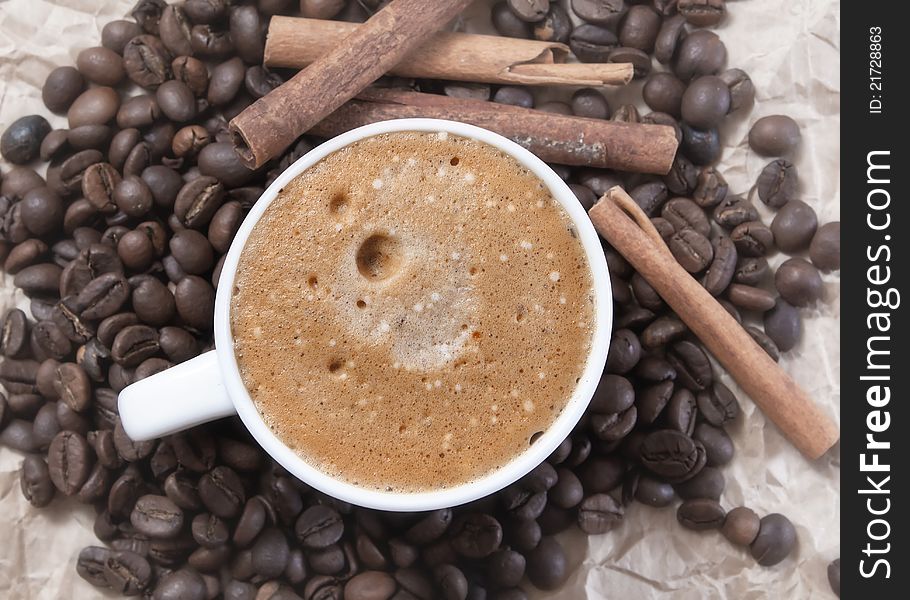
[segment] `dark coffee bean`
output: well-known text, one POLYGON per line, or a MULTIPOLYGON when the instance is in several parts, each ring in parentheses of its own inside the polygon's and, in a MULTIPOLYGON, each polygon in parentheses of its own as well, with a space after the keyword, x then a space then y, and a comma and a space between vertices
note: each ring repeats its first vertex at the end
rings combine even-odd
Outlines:
POLYGON ((143 179, 136 175, 129 175, 116 184, 113 191, 112 197, 118 209, 127 215, 134 218, 144 216, 152 208, 154 201, 150 188, 143 179))
POLYGON ((98 320, 115 314, 123 305, 129 297, 130 291, 129 284, 121 273, 114 272, 108 272, 100 275, 91 280, 79 293, 77 299, 77 306, 81 307, 80 317, 89 320, 98 320))
POLYGON ((533 23, 543 20, 547 13, 550 4, 549 0, 507 0, 508 6, 517 17, 526 22, 533 23))
POLYGON ((701 208, 694 202, 686 198, 673 198, 664 204, 660 215, 674 225, 675 230, 679 231, 687 227, 691 228, 704 236, 710 235, 711 227, 701 208))
POLYGON ((76 570, 79 575, 94 586, 105 588, 110 586, 105 575, 105 566, 112 553, 110 549, 102 547, 96 547, 90 546, 85 548, 79 553, 76 564, 76 570))
POLYGON ((112 552, 105 562, 104 575, 110 588, 127 596, 139 595, 150 585, 152 578, 152 569, 146 558, 134 552, 121 550, 112 552))
POLYGON ((626 377, 610 374, 604 374, 601 379, 590 402, 590 410, 599 413, 617 413, 626 410, 633 404, 635 395, 632 385, 626 377))
POLYGON ((643 474, 639 479, 637 488, 635 492, 635 499, 647 505, 658 507, 669 506, 676 498, 673 487, 669 484, 645 474, 643 474))
MULTIPOLYGON (((443 600, 466 600, 469 588, 468 580, 462 570, 452 564, 444 564, 434 568, 433 575, 434 579, 442 594, 443 600)), ((524 568, 524 559, 522 556, 522 573, 524 568)))
POLYGON ((626 436, 632 429, 635 425, 637 418, 637 410, 634 405, 621 413, 601 414, 595 414, 590 417, 591 421, 591 428, 598 438, 607 442, 615 442, 626 436))
POLYGON ((607 372, 621 374, 631 371, 639 361, 641 354, 641 345, 638 336, 630 330, 626 329, 621 329, 614 332, 610 345, 606 368, 607 372))
POLYGON ((630 191, 630 195, 648 216, 656 215, 661 208, 668 197, 666 185, 662 182, 654 181, 638 185, 630 191))
POLYGON ((637 419, 639 423, 646 425, 654 423, 659 417, 670 400, 673 390, 674 385, 672 381, 664 381, 649 386, 643 389, 638 395, 636 399, 637 419))
POLYGON ((212 72, 207 94, 208 103, 213 106, 222 106, 227 104, 233 99, 243 86, 246 72, 246 68, 241 58, 235 57, 216 66, 212 72))
MULTIPOLYGON (((652 349, 664 346, 685 334, 689 330, 686 326, 678 317, 671 315, 659 317, 649 324, 642 333, 641 338, 643 346, 648 349, 652 349)), ((675 379, 675 370, 673 375, 675 379)))
POLYGON ((190 42, 192 23, 185 10, 185 6, 169 5, 162 13, 159 23, 159 31, 161 42, 173 55, 188 55, 192 54, 190 42))
POLYGON ((207 281, 197 276, 187 275, 178 283, 174 293, 178 314, 188 326, 205 331, 209 331, 213 328, 215 290, 207 281))
POLYGON ((508 37, 530 39, 532 36, 532 31, 531 24, 523 20, 514 13, 505 1, 501 1, 492 6, 491 11, 492 24, 499 34, 508 37))
POLYGON ((155 89, 170 78, 170 54, 159 38, 149 35, 141 35, 131 39, 125 46, 123 52, 123 62, 128 78, 141 87, 148 89, 155 89))
POLYGON ((713 239, 712 244, 714 256, 702 282, 706 290, 714 296, 718 296, 725 291, 733 279, 737 265, 737 251, 735 245, 730 238, 724 235, 718 235, 713 239))
MULTIPOLYGON (((176 364, 184 361, 195 356, 199 353, 198 345, 195 338, 188 332, 184 329, 177 327, 165 327, 160 330, 159 343, 161 350, 170 361, 176 364)), ((236 468, 235 464, 231 466, 236 468)))
POLYGON ((30 453, 39 450, 38 441, 35 437, 32 423, 28 421, 20 419, 11 419, 4 429, 0 429, 0 446, 4 446, 25 453, 30 453))
POLYGON ((698 176, 696 186, 692 196, 695 203, 704 208, 709 208, 715 206, 721 202, 726 198, 728 187, 727 183, 721 174, 711 167, 708 167, 701 170, 698 176))
POLYGON ((790 520, 781 514, 773 513, 761 518, 759 531, 755 540, 751 543, 750 548, 752 555, 761 566, 772 566, 784 560, 792 551, 796 545, 797 537, 795 528, 790 520))
POLYGON ((681 40, 686 36, 685 18, 680 15, 673 15, 668 18, 664 18, 655 40, 654 51, 655 58, 662 64, 668 64, 675 57, 677 49, 681 40))
POLYGON ((729 195, 716 206, 713 212, 713 218, 718 224, 727 229, 733 229, 743 223, 757 221, 759 217, 758 213, 754 206, 750 202, 739 196, 729 195))
POLYGON ((145 360, 136 367, 134 374, 134 381, 138 381, 161 372, 173 366, 173 364, 162 358, 154 357, 145 360))
POLYGON ((69 496, 77 493, 89 476, 92 465, 92 458, 91 449, 84 437, 75 431, 60 431, 51 442, 48 452, 48 466, 50 477, 55 487, 65 495, 69 496))
POLYGON ((70 66, 56 67, 47 77, 42 88, 42 99, 46 107, 54 113, 64 113, 81 93, 85 88, 85 81, 79 71, 70 66))
POLYGON ((568 509, 578 505, 582 500, 584 491, 581 482, 574 472, 564 468, 557 469, 558 477, 557 483, 548 491, 548 501, 561 508, 568 509))
POLYGON ((254 571, 261 577, 270 578, 278 577, 284 572, 290 556, 290 548, 284 533, 278 528, 272 527, 264 530, 257 538, 252 548, 252 563, 254 571))
POLYGON ((731 543, 741 546, 750 546, 759 533, 760 525, 760 520, 758 516, 752 509, 742 506, 735 508, 728 512, 721 528, 721 532, 731 543))
POLYGON ((623 0, 572 0, 571 5, 573 11, 577 16, 586 21, 591 23, 602 24, 615 30, 618 25, 627 12, 627 6, 623 0))
POLYGON ((67 113, 68 122, 71 129, 85 125, 103 125, 113 120, 120 106, 120 98, 118 93, 110 87, 97 87, 85 91, 74 100, 67 113))
POLYGON ((709 129, 704 131, 696 129, 683 122, 681 125, 683 136, 681 147, 683 152, 691 161, 694 165, 704 166, 714 164, 720 158, 721 150, 721 145, 719 135, 717 129, 709 129))
POLYGON ((542 590, 553 590, 559 588, 565 581, 569 574, 565 552, 561 544, 553 537, 544 537, 535 549, 529 551, 526 556, 527 564, 526 571, 532 584, 542 590))
POLYGON ((23 311, 14 308, 7 311, 0 329, 0 352, 7 357, 12 358, 21 356, 26 349, 28 345, 30 326, 28 319, 23 311))
POLYGON ((679 13, 691 24, 698 27, 708 27, 716 25, 724 18, 725 12, 725 0, 679 0, 678 5, 679 13))
POLYGON ((209 80, 209 74, 205 64, 201 61, 190 56, 179 56, 171 62, 174 79, 183 82, 193 92, 196 97, 203 97, 207 91, 209 80))
POLYGON ((697 403, 700 414, 712 425, 721 426, 734 420, 740 414, 740 407, 734 394, 721 382, 715 381, 710 389, 697 393, 697 403))
POLYGON ((778 212, 771 223, 771 230, 774 235, 774 242, 781 251, 793 254, 808 247, 817 229, 818 223, 817 216, 813 208, 803 201, 794 199, 786 203, 778 212))
POLYGON ((622 459, 612 455, 606 456, 590 457, 577 472, 586 493, 592 494, 609 492, 619 486, 625 473, 625 464, 622 459))
POLYGON ((6 129, 0 137, 0 153, 5 159, 14 164, 26 164, 38 157, 42 141, 51 131, 51 126, 45 118, 39 115, 28 115, 20 118, 12 122, 6 129))
POLYGON ((130 325, 135 325, 139 323, 138 317, 134 313, 128 312, 116 314, 102 320, 97 329, 97 336, 100 342, 107 347, 110 348, 117 333, 124 328, 130 325))
MULTIPOLYGON (((651 69, 651 57, 643 51, 636 48, 621 46, 611 50, 607 58, 607 62, 612 63, 629 63, 633 65, 633 79, 641 79, 647 77, 651 69)), ((631 119, 622 119, 623 107, 621 106, 613 115, 612 120, 616 121, 633 122, 638 122, 639 118, 631 119)), ((632 111, 633 105, 623 105, 631 108, 626 109, 632 111)), ((637 117, 637 109, 635 109, 635 114, 637 117)))
POLYGON ((88 168, 97 163, 103 162, 103 155, 98 150, 90 149, 74 154, 62 163, 60 173, 62 183, 66 193, 73 193, 82 189, 83 178, 88 168))
POLYGON ((688 81, 699 76, 716 74, 722 69, 727 57, 726 47, 715 33, 705 30, 697 30, 687 36, 679 42, 674 70, 678 77, 684 81, 688 81))
POLYGON ((151 495, 146 495, 138 498, 130 516, 130 521, 137 531, 152 538, 170 538, 176 536, 182 528, 184 520, 183 512, 175 503, 165 496, 151 495))
POLYGON ((68 151, 68 130, 64 129, 56 129, 47 134, 43 139, 39 147, 39 155, 42 161, 50 161, 54 159, 59 159, 62 155, 68 151))
POLYGON ((191 31, 190 44, 194 54, 202 58, 216 60, 225 58, 233 51, 233 43, 229 32, 213 28, 211 25, 205 24, 194 25, 191 31))
POLYGON ((761 118, 755 122, 749 132, 749 144, 753 151, 763 156, 782 156, 792 151, 799 143, 801 136, 798 124, 790 116, 780 115, 772 115, 761 118))
MULTIPOLYGON (((176 311, 176 307, 173 295, 168 288, 157 279, 150 278, 144 280, 133 289, 132 296, 132 304, 136 314, 144 323, 159 327, 171 321, 176 311)), ((161 341, 159 335, 159 348, 161 341)))
POLYGON ((669 248, 679 264, 690 273, 697 273, 702 271, 711 264, 713 257, 713 249, 711 243, 705 236, 691 228, 685 227, 671 236, 669 243, 669 248))
POLYGON ((572 22, 566 10, 559 5, 555 3, 551 5, 549 10, 542 21, 533 24, 532 34, 535 39, 540 41, 560 43, 567 43, 572 32, 573 26, 572 22))
POLYGON ((206 513, 200 513, 192 521, 191 529, 194 540, 202 546, 208 548, 215 548, 224 544, 228 541, 230 534, 227 524, 221 519, 213 515, 206 513))
POLYGON ((158 333, 155 329, 144 325, 132 325, 124 328, 115 336, 111 349, 112 358, 118 364, 125 367, 134 367, 146 359, 157 354, 159 350, 158 333))
POLYGON ((425 545, 441 537, 449 526, 452 520, 452 511, 449 509, 440 509, 426 514, 423 518, 408 529, 405 533, 405 539, 411 543, 420 546, 425 545))
POLYGON ((650 53, 654 47, 661 23, 660 16, 650 7, 643 5, 635 5, 630 7, 619 31, 620 43, 624 46, 638 49, 650 53))
POLYGON ((696 475, 685 482, 679 483, 674 486, 676 493, 685 500, 703 498, 718 500, 723 492, 725 485, 725 480, 722 471, 714 467, 706 466, 696 475))
POLYGON ((38 455, 28 454, 24 457, 20 472, 20 484, 23 495, 31 505, 40 508, 48 505, 52 500, 55 494, 55 487, 50 478, 48 467, 44 459, 38 455))
POLYGON ((114 130, 106 125, 85 125, 69 130, 67 135, 67 139, 69 146, 76 150, 94 149, 103 150, 107 150, 113 135, 114 130))
POLYGON ((208 225, 212 217, 224 200, 224 186, 214 177, 202 176, 184 185, 177 195, 174 205, 174 214, 185 227, 200 229, 208 225))
POLYGON ((713 375, 711 365, 704 351, 697 344, 685 340, 675 343, 667 355, 667 359, 677 372, 676 382, 695 392, 705 389, 713 383, 713 375))
POLYGON ((84 370, 78 365, 74 363, 62 363, 56 368, 53 383, 56 395, 72 409, 77 412, 82 412, 87 409, 92 398, 92 388, 90 380, 84 370))
POLYGON ((253 6, 236 6, 230 12, 230 19, 229 23, 230 35, 235 45, 237 53, 247 64, 258 64, 262 62, 265 39, 262 33, 263 24, 259 14, 253 6))
POLYGON ((677 511, 677 519, 680 524, 688 529, 700 531, 720 528, 724 521, 725 516, 725 512, 719 503, 715 500, 708 498, 698 498, 684 501, 679 507, 677 511))
POLYGON ((114 443, 118 453, 123 459, 129 462, 135 462, 147 457, 152 453, 155 447, 155 441, 150 441, 136 442, 130 439, 123 429, 122 424, 118 421, 114 430, 114 443))
POLYGON ((487 560, 487 570, 488 576, 491 582, 498 587, 512 587, 518 585, 523 577, 525 572, 526 561, 524 556, 517 552, 512 550, 503 548, 493 553, 487 560))
POLYGON ((754 103, 755 90, 754 85, 749 75, 740 69, 733 68, 724 71, 719 74, 720 79, 727 85, 731 96, 731 103, 730 110, 731 112, 750 106, 754 103))
POLYGON ((228 4, 225 0, 188 0, 185 4, 184 8, 187 14, 193 23, 213 23, 222 19, 226 15, 228 4))
POLYGON ((194 571, 185 568, 169 573, 159 580, 152 596, 152 600, 206 600, 207 592, 205 582, 201 576, 194 571))
POLYGON ((154 95, 143 94, 129 98, 124 101, 117 112, 116 119, 117 124, 121 129, 132 128, 144 128, 153 124, 161 115, 161 109, 154 95))
POLYGON ((146 269, 151 265, 155 258, 155 253, 152 242, 146 234, 140 231, 127 231, 120 239, 117 244, 117 252, 126 267, 134 271, 142 271, 146 269))
POLYGON ((671 73, 667 72, 655 72, 648 77, 642 89, 644 101, 652 110, 669 114, 679 117, 682 98, 687 86, 671 73))
POLYGON ((670 172, 664 178, 664 182, 671 193, 679 195, 690 195, 694 190, 697 183, 698 171, 695 165, 681 154, 678 154, 672 163, 670 172))
POLYGON ((734 452, 734 447, 731 439, 724 429, 713 426, 707 423, 699 423, 696 427, 693 433, 693 438, 703 444, 705 449, 708 466, 721 466, 728 463, 732 459, 734 452))
POLYGON ((738 283, 734 283, 729 286, 727 290, 727 297, 733 305, 744 310, 763 312, 770 310, 774 306, 776 299, 774 294, 764 289, 738 283))
POLYGON ((532 94, 526 88, 514 86, 503 86, 498 89, 493 96, 493 101, 502 104, 518 106, 525 108, 533 108, 534 104, 534 99, 532 94))
POLYGON ((696 474, 704 464, 699 448, 695 441, 682 433, 671 430, 658 430, 646 436, 642 442, 641 451, 641 460, 643 465, 656 474, 671 482, 680 481, 690 478, 696 474))
POLYGON ((341 538, 344 528, 344 524, 338 512, 328 506, 316 505, 303 512, 298 519, 295 526, 295 531, 298 538, 306 548, 317 549, 325 548, 338 542, 341 538))
POLYGON ((404 568, 411 566, 416 562, 419 556, 419 552, 416 547, 398 538, 392 538, 388 543, 391 560, 395 565, 404 568))
POLYGON ((223 204, 213 216, 208 229, 208 240, 213 248, 220 253, 226 253, 229 248, 235 234, 243 220, 244 213, 241 206, 238 202, 233 201, 223 204))
MULTIPOLYGON (((164 115, 173 121, 180 123, 192 120, 196 115, 196 102, 192 90, 183 82, 176 80, 170 80, 161 84, 156 90, 156 99, 164 115)), ((170 142, 167 147, 170 148, 170 142)))
POLYGON ((308 555, 308 563, 315 573, 325 575, 333 575, 340 574, 345 565, 345 557, 341 548, 337 544, 318 550, 312 550, 308 555))
POLYGON ((204 175, 216 178, 229 188, 242 186, 253 176, 254 172, 241 163, 237 154, 230 143, 214 143, 206 146, 199 154, 198 161, 200 172, 204 175))
POLYGON ((826 272, 840 269, 840 221, 825 224, 818 228, 811 242, 809 250, 809 254, 813 264, 819 269, 826 272))
MULTIPOLYGON (((387 573, 380 571, 365 571, 353 577, 345 584, 343 593, 344 597, 350 600, 387 600, 394 595, 397 587, 395 579, 387 573)), ((311 596, 315 600, 319 598, 331 598, 331 596, 311 596)))
POLYGON ((578 526, 586 533, 590 535, 605 533, 619 525, 622 521, 624 511, 621 505, 608 494, 596 494, 586 498, 579 506, 578 517, 578 526))
POLYGON ((797 308, 779 297, 775 302, 774 307, 765 313, 763 319, 764 331, 774 343, 781 352, 786 352, 794 348, 801 338, 802 330, 802 324, 800 314, 797 308))
POLYGON ((766 259, 762 257, 743 257, 738 260, 736 266, 733 279, 735 283, 751 286, 758 286, 764 283, 770 272, 770 268, 766 259))
POLYGON ((791 258, 780 265, 775 274, 775 286, 783 299, 795 306, 802 307, 810 305, 824 297, 824 285, 818 271, 811 263, 801 258, 791 258))
POLYGON ((657 356, 646 356, 640 361, 635 370, 635 375, 643 380, 651 382, 660 382, 675 379, 676 375, 675 369, 664 358, 657 356))
POLYGON ((72 350, 72 344, 60 328, 52 320, 43 320, 36 323, 32 330, 30 338, 30 345, 33 352, 39 352, 41 356, 61 360, 69 356, 72 350))
POLYGON ((78 69, 84 77, 93 83, 103 86, 116 86, 124 79, 125 75, 122 58, 117 52, 103 46, 84 49, 77 55, 76 64, 78 69))
POLYGON ((571 102, 572 112, 577 116, 589 118, 606 119, 610 118, 611 112, 610 107, 606 99, 601 92, 593 88, 583 88, 578 90, 573 94, 571 102))
POLYGON ((782 159, 777 159, 767 164, 760 174, 756 184, 759 197, 765 204, 773 208, 779 208, 787 204, 796 195, 798 186, 798 172, 796 167, 789 161, 782 159))
POLYGON ((202 502, 209 511, 217 516, 224 518, 232 518, 240 514, 243 505, 245 501, 245 495, 242 482, 233 470, 227 467, 218 466, 201 477, 199 481, 199 495, 202 502))
POLYGON ((197 125, 189 125, 177 131, 172 142, 172 150, 175 156, 191 159, 195 157, 199 152, 203 148, 211 142, 212 138, 204 127, 197 125))
POLYGON ((490 554, 499 547, 502 540, 502 528, 499 522, 491 515, 476 513, 470 513, 460 517, 454 521, 450 529, 452 537, 452 546, 457 553, 468 558, 482 558, 490 554))
POLYGON ((165 495, 181 508, 188 511, 194 511, 198 510, 202 507, 201 500, 199 499, 195 483, 184 473, 178 471, 168 475, 164 484, 164 489, 165 495))
POLYGON ((575 28, 570 36, 569 45, 572 51, 580 62, 600 63, 607 62, 611 52, 619 46, 619 41, 615 33, 609 29, 591 24, 584 24, 575 28))
POLYGON ((771 338, 766 335, 760 328, 750 325, 746 325, 744 328, 746 331, 761 348, 776 362, 778 362, 780 357, 780 352, 779 350, 771 338))
POLYGON ((36 236, 45 236, 58 231, 63 223, 64 211, 63 203, 59 196, 49 187, 39 187, 28 191, 17 205, 20 211, 20 218, 29 232, 36 236))
POLYGON ((731 100, 729 89, 723 80, 715 76, 702 76, 692 81, 682 95, 681 104, 681 113, 684 120, 693 127, 704 130, 718 126, 730 110, 731 100))
POLYGON ((775 245, 774 235, 770 228, 760 221, 749 221, 736 226, 729 236, 736 246, 738 252, 741 256, 754 257, 758 257, 767 255, 773 252, 775 245))
POLYGON ((108 160, 115 170, 122 169, 127 159, 132 151, 141 140, 141 135, 138 129, 130 128, 121 130, 113 136, 108 152, 108 160))

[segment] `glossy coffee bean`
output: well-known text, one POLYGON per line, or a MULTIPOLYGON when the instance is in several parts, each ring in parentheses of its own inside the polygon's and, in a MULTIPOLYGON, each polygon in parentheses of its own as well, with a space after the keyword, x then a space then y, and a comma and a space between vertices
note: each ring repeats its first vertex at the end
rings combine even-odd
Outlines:
POLYGON ((174 55, 188 55, 193 53, 190 44, 192 22, 186 13, 185 6, 171 5, 163 10, 159 24, 159 36, 164 46, 174 55))
POLYGON ((682 137, 681 147, 684 153, 694 165, 703 166, 714 164, 719 160, 721 152, 721 144, 718 129, 701 130, 694 128, 684 122, 681 123, 682 137))
POLYGON ((795 306, 801 307, 808 306, 824 297, 824 285, 818 271, 811 263, 801 258, 791 258, 780 265, 775 274, 775 286, 783 299, 795 306))
POLYGON ((578 524, 580 529, 590 535, 605 533, 617 527, 622 521, 624 511, 621 505, 609 494, 600 493, 584 498, 578 509, 578 524))
POLYGON ((716 74, 722 69, 727 57, 726 47, 715 33, 705 30, 696 30, 680 41, 676 56, 674 70, 677 76, 685 82, 699 76, 716 74))
POLYGON ((191 56, 178 56, 172 61, 170 66, 175 80, 180 81, 187 85, 197 98, 205 97, 209 82, 209 74, 206 65, 198 59, 191 56))
POLYGON ((680 42, 686 35, 686 31, 685 27, 686 23, 685 18, 677 14, 664 19, 659 30, 655 40, 654 53, 655 58, 662 64, 669 64, 675 56, 680 42))
POLYGON ((730 109, 731 101, 729 89, 722 79, 715 76, 702 76, 692 81, 682 95, 681 104, 681 114, 683 119, 692 126, 699 129, 710 129, 719 125, 730 109))
POLYGON ((26 164, 38 157, 42 142, 51 130, 51 126, 45 118, 39 115, 29 115, 13 121, 4 131, 0 139, 0 153, 5 159, 14 164, 26 164))
POLYGON ((690 436, 693 433, 696 422, 697 413, 696 400, 692 392, 684 388, 680 387, 675 389, 665 410, 663 416, 663 421, 669 428, 680 432, 690 436))
POLYGON ((74 495, 82 486, 88 478, 92 464, 92 458, 91 449, 83 436, 73 431, 62 431, 53 438, 48 451, 48 467, 50 477, 55 487, 67 496, 74 495))
POLYGON ((810 244, 809 254, 813 264, 819 269, 826 272, 840 269, 840 221, 827 223, 818 228, 810 244))
POLYGON ((199 481, 199 495, 202 502, 211 513, 222 518, 232 518, 239 515, 245 501, 245 494, 242 482, 233 470, 227 467, 218 466, 201 477, 199 481))
POLYGON ((682 98, 687 89, 685 84, 670 72, 654 72, 646 80, 642 90, 644 101, 652 110, 669 114, 678 117, 680 114, 682 98))
POLYGON ((711 243, 705 236, 691 228, 686 227, 672 235, 669 241, 669 248, 678 262, 690 273, 697 273, 702 271, 710 265, 713 258, 713 249, 711 243))
POLYGON ((745 257, 759 257, 769 255, 775 248, 775 240, 772 230, 766 225, 760 221, 749 221, 737 225, 730 234, 730 237, 736 246, 738 254, 745 257))
POLYGON ((728 512, 721 528, 721 532, 731 543, 741 546, 750 546, 758 534, 760 527, 760 520, 757 514, 751 509, 747 507, 741 506, 733 509, 728 512))
POLYGON ((527 565, 526 570, 532 584, 542 590, 553 590, 559 588, 565 581, 569 574, 565 552, 561 544, 553 537, 543 537, 537 547, 526 554, 527 565))
POLYGON ((793 199, 781 207, 771 224, 771 230, 774 235, 774 242, 781 251, 792 254, 800 251, 808 247, 818 227, 817 215, 812 207, 800 200, 793 199))
POLYGON ((791 117, 784 115, 771 115, 759 119, 752 126, 749 132, 749 144, 753 151, 763 156, 783 156, 792 151, 799 143, 801 136, 799 126, 791 117))
POLYGON ((785 205, 796 195, 798 186, 798 175, 797 168, 790 162, 784 159, 778 159, 766 164, 759 176, 756 184, 759 197, 764 203, 773 208, 779 208, 785 205))
POLYGON ((619 46, 619 41, 615 33, 609 29, 592 24, 584 24, 575 28, 570 37, 569 46, 580 62, 601 63, 608 61, 610 53, 619 46))
POLYGON ((781 514, 773 513, 762 518, 757 536, 750 546, 751 553, 758 563, 763 566, 772 566, 784 560, 792 551, 796 544, 797 536, 795 528, 790 520, 781 514))
POLYGON ((183 526, 184 518, 182 510, 173 502, 165 496, 147 495, 138 498, 130 516, 130 521, 137 531, 152 538, 170 538, 176 536, 183 526))
POLYGON ((141 35, 131 39, 125 46, 123 52, 123 62, 127 75, 132 82, 146 89, 154 90, 171 76, 170 64, 171 58, 170 53, 159 38, 149 35, 141 35))
POLYGON ((720 528, 724 521, 725 516, 725 512, 719 503, 715 500, 708 498, 698 498, 684 501, 679 507, 677 511, 677 520, 685 528, 700 531, 720 528))
POLYGON ((644 474, 640 477, 635 493, 635 499, 647 505, 657 507, 669 506, 676 498, 673 487, 669 484, 648 475, 644 474))
POLYGON ((77 68, 83 76, 91 82, 103 86, 117 86, 125 77, 125 72, 120 54, 102 46, 84 49, 78 55, 76 61, 77 68))
POLYGON ((619 39, 622 46, 634 48, 646 52, 652 52, 661 24, 660 16, 650 7, 643 5, 633 5, 628 10, 619 30, 619 39))
POLYGON ((734 454, 734 447, 731 439, 724 429, 713 426, 707 423, 699 423, 696 427, 693 433, 693 439, 703 444, 705 450, 708 466, 721 466, 728 463, 732 458, 734 454))

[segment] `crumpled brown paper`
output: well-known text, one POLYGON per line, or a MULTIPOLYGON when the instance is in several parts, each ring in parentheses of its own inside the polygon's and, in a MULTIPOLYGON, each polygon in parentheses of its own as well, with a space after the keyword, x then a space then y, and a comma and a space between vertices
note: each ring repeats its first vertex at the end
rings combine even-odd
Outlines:
MULTIPOLYGON (((746 551, 730 546, 718 533, 694 533, 677 526, 675 512, 634 505, 618 530, 589 538, 575 530, 562 535, 574 570, 566 586, 555 592, 533 594, 548 599, 613 598, 694 600, 727 598, 739 600, 833 598, 826 579, 826 564, 839 555, 839 446, 813 464, 803 459, 747 398, 741 399, 745 415, 731 430, 738 455, 724 471, 728 485, 721 501, 727 509, 744 503, 762 514, 781 511, 797 525, 800 546, 794 555, 772 569, 758 567, 746 551)), ((727 18, 718 31, 730 51, 728 64, 748 71, 756 84, 757 102, 751 114, 730 118, 721 132, 726 146, 720 168, 735 193, 747 193, 767 160, 749 151, 746 142, 749 125, 761 115, 790 113, 802 126, 803 141, 795 161, 800 171, 802 198, 817 210, 820 222, 839 219, 839 52, 840 18, 836 0, 729 1, 727 18)), ((19 455, 0 447, 0 597, 18 600, 69 598, 79 600, 103 595, 76 575, 74 565, 80 548, 96 542, 91 530, 93 510, 58 498, 49 509, 35 510, 21 496, 18 479, 19 455)), ((0 0, 0 131, 21 115, 47 112, 40 100, 40 88, 47 73, 58 65, 73 64, 79 49, 99 44, 102 25, 127 13, 133 0, 0 0)), ((837 419, 840 399, 839 274, 826 275, 827 300, 805 314, 802 344, 781 359, 781 364, 837 419)), ((464 25, 471 31, 487 31, 485 1, 467 12, 464 25)), ((23 300, 12 295, 10 278, 0 274, 0 310, 23 300)), ((613 105, 640 96, 639 83, 627 89, 607 91, 613 105)), ((51 117, 52 125, 65 128, 64 118, 51 117)))

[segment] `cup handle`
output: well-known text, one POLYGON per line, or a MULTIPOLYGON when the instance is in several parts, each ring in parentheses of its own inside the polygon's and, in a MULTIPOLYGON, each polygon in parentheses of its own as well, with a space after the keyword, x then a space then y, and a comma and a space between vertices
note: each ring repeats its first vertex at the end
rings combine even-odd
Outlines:
POLYGON ((210 351, 164 371, 129 385, 120 392, 118 399, 119 412, 122 425, 128 436, 135 441, 150 440, 181 431, 200 424, 235 414, 236 410, 225 388, 215 351, 210 351))

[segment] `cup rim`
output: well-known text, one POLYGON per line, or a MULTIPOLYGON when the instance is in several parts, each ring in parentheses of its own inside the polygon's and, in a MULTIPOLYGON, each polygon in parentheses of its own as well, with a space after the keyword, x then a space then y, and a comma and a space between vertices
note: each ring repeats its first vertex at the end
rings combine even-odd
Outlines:
POLYGON ((368 508, 391 511, 424 511, 461 505, 495 493, 525 475, 548 457, 571 432, 585 411, 600 379, 605 364, 612 331, 613 307, 610 277, 599 237, 586 213, 566 183, 542 160, 518 144, 498 134, 476 126, 442 119, 411 118, 377 122, 354 129, 324 142, 293 163, 267 188, 245 218, 237 232, 224 261, 216 295, 214 317, 215 351, 228 394, 242 422, 265 451, 290 473, 312 487, 335 498, 368 508), (329 155, 359 140, 382 134, 406 131, 443 132, 484 142, 508 154, 541 179, 574 224, 588 260, 594 287, 594 324, 590 349, 583 372, 564 409, 538 440, 507 463, 478 479, 455 487, 416 492, 388 492, 361 487, 333 477, 305 461, 279 439, 264 422, 240 376, 235 354, 230 322, 231 297, 238 263, 250 233, 278 194, 291 180, 329 155))

